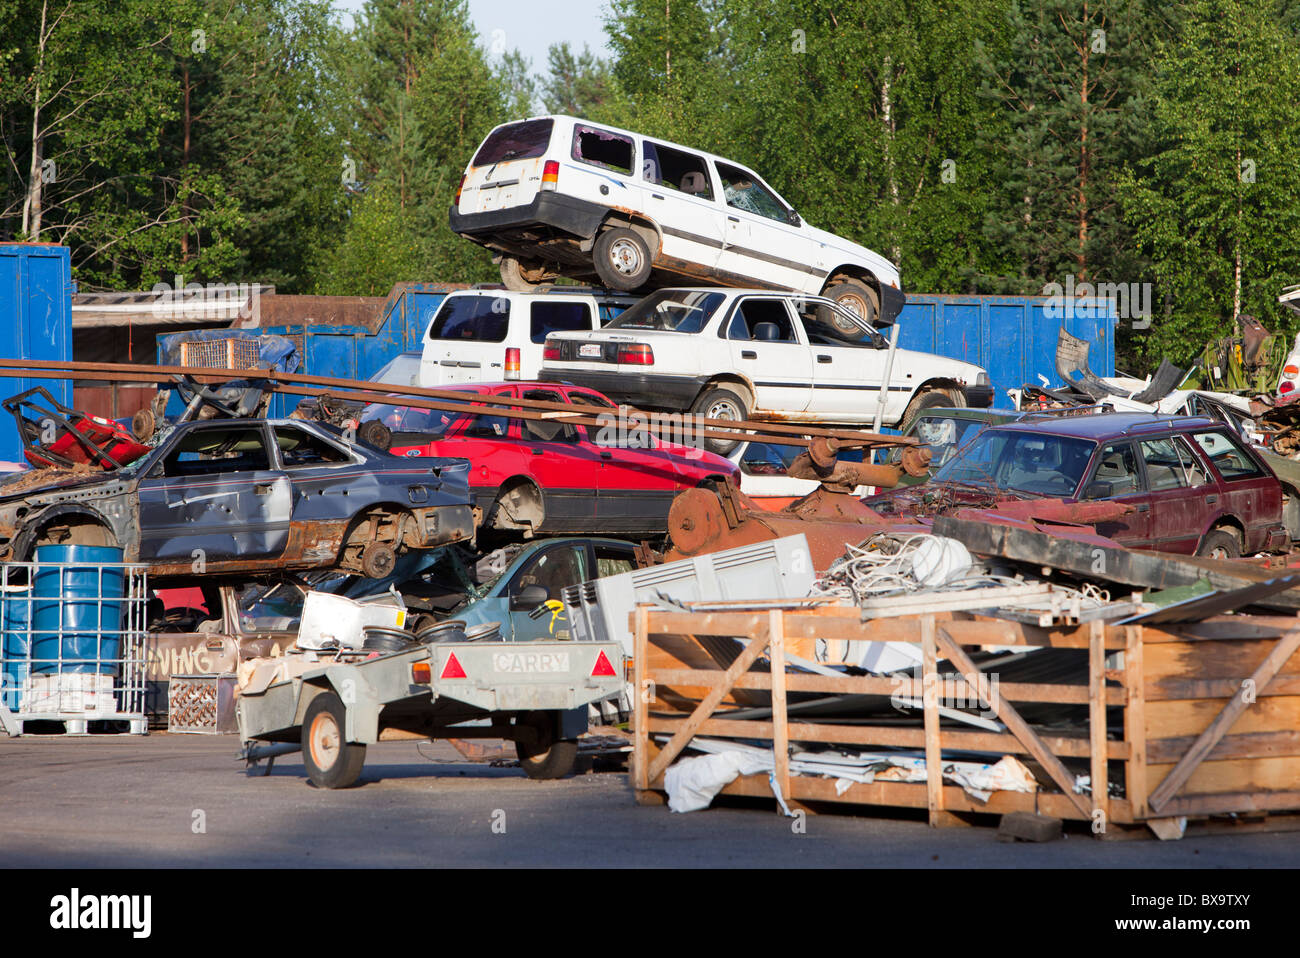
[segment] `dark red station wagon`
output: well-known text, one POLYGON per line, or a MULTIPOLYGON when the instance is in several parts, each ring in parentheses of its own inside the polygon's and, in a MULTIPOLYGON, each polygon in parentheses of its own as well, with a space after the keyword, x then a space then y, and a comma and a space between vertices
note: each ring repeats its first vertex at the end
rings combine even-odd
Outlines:
MULTIPOLYGON (((646 534, 666 531, 669 506, 678 493, 708 482, 740 483, 736 464, 704 450, 661 441, 648 434, 619 435, 615 428, 605 437, 593 429, 556 420, 524 420, 500 414, 505 411, 484 406, 480 415, 434 411, 396 405, 371 405, 361 415, 362 421, 378 420, 391 430, 390 452, 395 455, 463 458, 470 461, 469 484, 476 505, 483 510, 483 527, 543 533, 579 533, 646 534)), ((599 392, 566 384, 511 381, 444 387, 457 391, 551 401, 589 407, 591 415, 614 414, 617 406, 599 392)))
POLYGON ((1224 558, 1288 548, 1290 537, 1283 522, 1283 492, 1278 479, 1261 457, 1221 422, 1207 418, 1115 413, 1056 417, 1028 417, 1017 422, 987 428, 932 475, 930 482, 868 499, 866 503, 884 515, 934 512, 935 492, 946 493, 954 504, 964 505, 997 498, 1058 498, 1077 501, 1111 501, 1130 504, 1134 510, 1115 522, 1099 523, 1096 531, 1129 547, 1224 558))

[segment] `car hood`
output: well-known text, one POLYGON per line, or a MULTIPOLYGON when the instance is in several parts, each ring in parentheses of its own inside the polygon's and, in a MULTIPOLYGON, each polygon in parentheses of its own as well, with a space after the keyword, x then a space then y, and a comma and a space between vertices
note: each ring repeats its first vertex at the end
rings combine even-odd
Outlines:
POLYGON ((45 492, 59 491, 79 487, 86 487, 121 481, 121 477, 109 472, 53 468, 27 470, 22 472, 0 475, 0 501, 26 498, 45 492))

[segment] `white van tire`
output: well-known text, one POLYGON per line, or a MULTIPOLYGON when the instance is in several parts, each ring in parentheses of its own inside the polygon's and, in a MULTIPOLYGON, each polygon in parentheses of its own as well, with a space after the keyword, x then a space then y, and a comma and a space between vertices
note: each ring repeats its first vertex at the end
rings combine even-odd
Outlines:
POLYGON ((534 281, 529 279, 525 273, 524 267, 517 258, 506 256, 501 259, 499 266, 502 282, 508 290, 516 292, 527 292, 534 291, 542 280, 534 281))
POLYGON ((632 292, 643 286, 650 277, 652 266, 652 256, 646 242, 638 233, 626 228, 608 228, 599 235, 593 247, 593 265, 602 283, 608 288, 624 292, 632 292))
MULTIPOLYGON (((848 310, 857 314, 866 322, 874 327, 879 315, 879 295, 862 280, 841 276, 834 282, 827 285, 823 292, 824 296, 848 310)), ((860 332, 855 329, 842 329, 847 333, 860 332)), ((835 321, 836 328, 842 328, 841 322, 835 321)))

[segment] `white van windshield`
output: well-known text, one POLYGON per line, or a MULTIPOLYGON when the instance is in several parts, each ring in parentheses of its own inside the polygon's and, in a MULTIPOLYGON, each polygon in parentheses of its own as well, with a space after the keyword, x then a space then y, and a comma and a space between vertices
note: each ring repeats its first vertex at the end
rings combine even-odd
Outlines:
POLYGON ((488 135, 472 161, 470 166, 479 167, 507 161, 534 158, 544 154, 550 141, 554 121, 550 118, 517 122, 500 127, 488 135))
POLYGON ((618 316, 606 328, 630 328, 668 330, 686 333, 698 333, 705 327, 714 313, 725 300, 725 295, 719 292, 671 290, 662 290, 648 296, 618 316))

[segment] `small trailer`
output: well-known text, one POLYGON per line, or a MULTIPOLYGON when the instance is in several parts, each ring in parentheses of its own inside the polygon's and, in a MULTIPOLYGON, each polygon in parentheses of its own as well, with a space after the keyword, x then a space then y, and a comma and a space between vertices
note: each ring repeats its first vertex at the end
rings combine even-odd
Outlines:
POLYGON ((237 717, 247 765, 301 749, 309 780, 321 788, 345 788, 355 783, 363 766, 367 744, 398 739, 495 738, 514 740, 523 772, 533 779, 557 779, 572 771, 578 751, 577 737, 588 729, 588 705, 623 693, 625 682, 624 654, 619 643, 559 641, 436 641, 374 656, 372 651, 318 653, 319 663, 297 662, 300 674, 282 677, 295 670, 279 666, 278 677, 263 685, 255 673, 237 700, 237 717), (488 724, 463 725, 487 718, 488 724))

